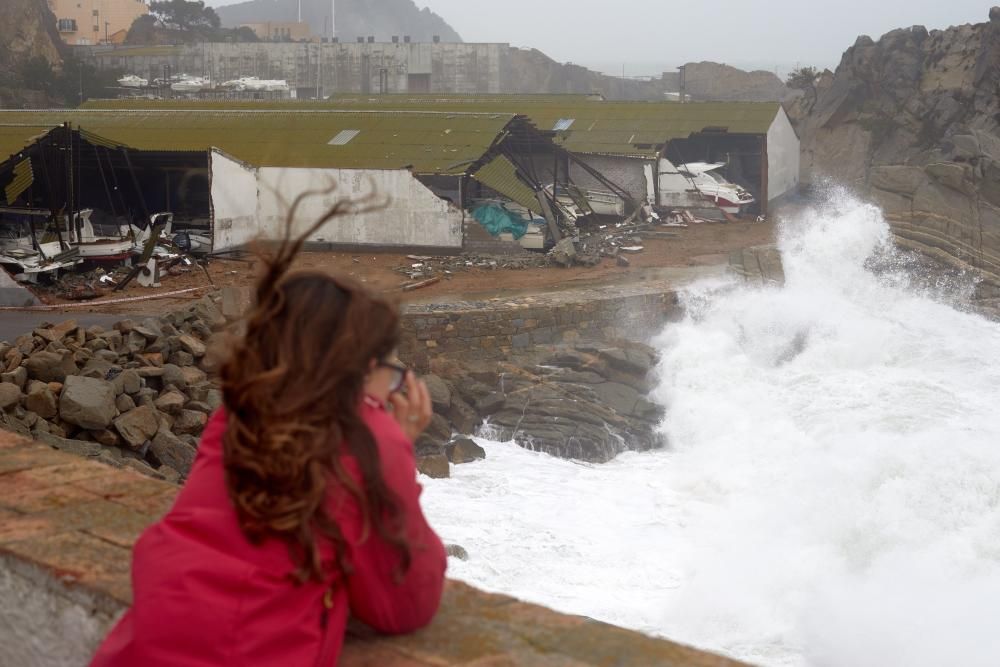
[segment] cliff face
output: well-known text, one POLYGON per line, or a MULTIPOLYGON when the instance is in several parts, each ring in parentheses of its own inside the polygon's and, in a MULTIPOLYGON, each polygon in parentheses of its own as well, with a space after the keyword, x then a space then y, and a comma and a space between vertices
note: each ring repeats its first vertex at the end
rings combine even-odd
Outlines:
MULTIPOLYGON (((391 37, 409 35, 417 42, 429 42, 437 35, 445 42, 462 42, 460 36, 438 15, 425 8, 420 10, 412 0, 336 0, 336 34, 343 41, 354 41, 356 37, 375 36, 378 41, 389 41, 391 37)), ((296 21, 298 14, 299 0, 249 0, 249 1, 216 8, 224 26, 234 27, 242 23, 269 21, 296 21)), ((321 36, 326 34, 333 0, 302 0, 302 20, 310 24, 314 33, 321 36)))
POLYGON ((504 92, 525 94, 600 94, 609 99, 620 100, 662 100, 665 88, 661 81, 641 81, 608 76, 577 65, 560 63, 536 49, 509 48, 508 63, 501 82, 501 88, 504 92))
POLYGON ((805 97, 792 107, 802 142, 803 183, 818 182, 825 178, 847 183, 882 206, 899 242, 963 269, 971 267, 982 270, 987 280, 980 290, 985 298, 1000 298, 1000 66, 1000 8, 990 10, 990 22, 927 32, 922 26, 893 31, 876 42, 863 36, 845 53, 836 71, 821 77, 814 105, 805 97))
POLYGON ((62 60, 59 49, 60 41, 56 26, 55 18, 45 0, 4 0, 4 20, 0 22, 0 62, 4 63, 4 69, 10 70, 18 67, 33 57, 41 57, 54 67, 60 67, 62 60))
MULTIPOLYGON (((679 91, 679 73, 666 71, 660 79, 650 80, 623 79, 602 74, 576 65, 558 63, 536 49, 521 49, 511 48, 510 53, 511 67, 505 78, 504 92, 520 93, 581 94, 600 93, 609 99, 642 100, 663 100, 665 93, 679 91)), ((697 101, 784 101, 794 99, 799 93, 789 90, 777 76, 770 72, 760 71, 748 72, 712 61, 686 64, 686 93, 689 99, 697 101)))
MULTIPOLYGON (((761 70, 745 71, 728 65, 712 62, 705 61, 685 64, 685 90, 690 99, 698 101, 750 101, 755 102, 784 101, 794 97, 796 93, 787 88, 780 78, 771 72, 761 70)), ((669 91, 679 91, 680 82, 678 73, 664 73, 664 81, 669 91)))
POLYGON ((47 100, 44 94, 26 89, 33 82, 23 80, 22 73, 27 62, 40 58, 57 71, 62 67, 61 43, 56 27, 56 21, 45 0, 4 0, 4 20, 0 22, 0 106, 12 107, 31 106, 44 106, 47 100))

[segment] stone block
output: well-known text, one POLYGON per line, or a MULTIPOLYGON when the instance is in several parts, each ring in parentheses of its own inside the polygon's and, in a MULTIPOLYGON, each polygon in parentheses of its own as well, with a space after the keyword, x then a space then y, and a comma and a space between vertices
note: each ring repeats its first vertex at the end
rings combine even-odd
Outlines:
POLYGON ((156 411, 152 408, 144 405, 133 409, 114 420, 114 427, 128 445, 134 450, 138 450, 156 434, 159 426, 156 411))
POLYGON ((64 421, 89 430, 100 430, 108 427, 117 413, 115 405, 116 392, 112 383, 100 379, 77 376, 68 376, 66 380, 60 396, 59 407, 60 416, 64 421))

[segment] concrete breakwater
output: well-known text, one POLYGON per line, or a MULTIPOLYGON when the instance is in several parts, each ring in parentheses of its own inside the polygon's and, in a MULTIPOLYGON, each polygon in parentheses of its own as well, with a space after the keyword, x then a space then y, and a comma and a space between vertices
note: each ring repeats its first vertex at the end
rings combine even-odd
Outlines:
MULTIPOLYGON (((170 507, 177 487, 124 469, 113 469, 0 431, 0 600, 0 644, 4 663, 24 667, 73 667, 86 665, 93 651, 132 599, 129 576, 130 549, 142 530, 170 507)), ((358 625, 351 626, 339 665, 346 667, 377 665, 385 667, 440 667, 467 665, 581 666, 615 664, 708 667, 736 667, 743 663, 577 616, 567 616, 505 596, 489 594, 453 580, 447 586, 441 609, 431 626, 411 636, 383 638, 358 625)))
POLYGON ((680 316, 676 284, 665 281, 653 281, 621 286, 607 286, 547 292, 526 296, 478 301, 460 301, 449 303, 413 304, 405 306, 402 325, 404 338, 400 353, 417 368, 429 368, 432 358, 448 355, 472 355, 481 359, 499 359, 510 353, 537 345, 620 339, 643 341, 656 332, 669 320, 680 316))

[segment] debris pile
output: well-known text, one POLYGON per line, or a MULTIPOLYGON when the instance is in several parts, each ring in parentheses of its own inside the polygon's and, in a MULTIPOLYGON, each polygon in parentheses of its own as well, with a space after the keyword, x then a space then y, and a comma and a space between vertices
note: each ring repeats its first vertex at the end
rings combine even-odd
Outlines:
POLYGON ((128 285, 133 278, 138 278, 135 283, 145 286, 159 286, 163 280, 203 270, 205 260, 197 261, 184 255, 175 255, 159 262, 154 271, 138 271, 133 267, 123 264, 112 267, 98 267, 85 271, 65 274, 49 284, 41 284, 33 286, 34 291, 40 295, 73 301, 84 301, 109 296, 128 285))
POLYGON ((407 255, 408 263, 397 266, 392 269, 404 279, 399 285, 405 292, 434 284, 442 280, 449 280, 456 273, 505 269, 525 269, 549 266, 550 262, 544 254, 526 253, 524 255, 508 256, 475 255, 437 256, 407 255))
POLYGON ((130 467, 157 478, 178 481, 188 474, 195 455, 198 439, 210 413, 222 404, 222 393, 209 379, 208 341, 228 323, 213 298, 206 297, 179 311, 137 323, 125 319, 107 330, 99 326, 84 328, 72 321, 40 327, 10 343, 0 341, 0 426, 56 447, 118 467, 130 467))
MULTIPOLYGON (((578 266, 597 266, 603 258, 616 258, 619 266, 628 266, 629 260, 621 255, 640 253, 644 250, 643 240, 650 238, 675 238, 679 233, 672 231, 662 231, 654 228, 654 223, 659 221, 640 222, 633 217, 615 224, 598 224, 582 229, 576 238, 565 238, 556 244, 548 253, 548 257, 552 264, 563 267, 578 266)), ((655 226, 660 227, 686 227, 686 223, 672 222, 655 226)))

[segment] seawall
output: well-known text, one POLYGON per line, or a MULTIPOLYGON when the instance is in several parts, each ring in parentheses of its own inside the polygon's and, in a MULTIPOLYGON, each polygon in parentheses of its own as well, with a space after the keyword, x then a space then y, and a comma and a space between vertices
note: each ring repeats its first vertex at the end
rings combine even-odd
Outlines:
MULTIPOLYGON (((24 667, 73 667, 86 665, 99 642, 131 601, 129 573, 131 546, 145 527, 168 510, 177 491, 177 486, 64 453, 0 430, 0 601, 0 645, 4 663, 24 667)), ((405 637, 381 637, 364 627, 351 625, 340 665, 344 667, 446 667, 463 665, 467 667, 641 665, 728 667, 743 663, 578 616, 565 615, 505 596, 485 593, 458 581, 449 581, 439 614, 429 628, 405 637)))
POLYGON ((562 290, 478 301, 458 301, 445 303, 409 304, 403 308, 401 357, 418 369, 424 369, 436 356, 469 355, 482 359, 498 359, 512 351, 528 348, 534 345, 584 341, 625 339, 642 341, 657 333, 666 322, 680 317, 682 313, 678 300, 678 283, 665 281, 651 281, 642 283, 562 290))

